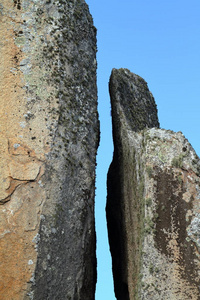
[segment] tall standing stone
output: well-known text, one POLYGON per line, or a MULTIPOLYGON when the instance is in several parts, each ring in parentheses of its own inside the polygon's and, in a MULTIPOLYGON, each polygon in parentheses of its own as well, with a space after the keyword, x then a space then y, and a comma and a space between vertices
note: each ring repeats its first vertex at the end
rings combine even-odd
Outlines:
POLYGON ((108 174, 107 220, 110 246, 112 258, 115 292, 117 300, 127 300, 146 299, 150 300, 171 299, 182 300, 193 299, 198 300, 200 296, 199 286, 200 280, 199 242, 200 232, 200 161, 192 147, 182 134, 160 129, 155 102, 147 87, 146 82, 140 77, 125 69, 117 70, 113 69, 110 80, 110 92, 112 108, 112 113, 114 148, 114 156, 108 174))
POLYGON ((96 246, 94 222, 95 166, 99 135, 97 106, 96 69, 96 30, 87 6, 84 0, 49 1, 39 0, 2 0, 0 4, 0 159, 0 292, 1 300, 16 299, 75 299, 94 299, 96 276, 96 261, 95 250, 96 246))

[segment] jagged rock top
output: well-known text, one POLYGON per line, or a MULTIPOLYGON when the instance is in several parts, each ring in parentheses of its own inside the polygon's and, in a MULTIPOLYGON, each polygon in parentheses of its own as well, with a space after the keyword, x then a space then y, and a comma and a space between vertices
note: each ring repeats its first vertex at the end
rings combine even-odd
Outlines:
POLYGON ((113 132, 115 137, 115 130, 117 126, 122 120, 122 112, 131 130, 136 131, 136 132, 142 130, 147 127, 150 128, 155 127, 159 128, 159 123, 157 113, 157 109, 155 101, 153 96, 149 90, 147 84, 145 80, 139 76, 131 72, 127 69, 122 68, 120 69, 113 69, 111 75, 109 85, 109 89, 111 98, 112 112, 113 119, 115 124, 113 124, 113 132))

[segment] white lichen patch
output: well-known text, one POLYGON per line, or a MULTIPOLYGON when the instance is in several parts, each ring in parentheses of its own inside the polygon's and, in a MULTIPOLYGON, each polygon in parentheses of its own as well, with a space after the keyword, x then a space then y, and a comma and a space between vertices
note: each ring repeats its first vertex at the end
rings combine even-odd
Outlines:
POLYGON ((189 236, 191 240, 195 243, 199 250, 200 252, 200 213, 196 213, 195 217, 192 220, 190 225, 187 229, 188 236, 189 236))
POLYGON ((31 259, 29 260, 28 261, 28 265, 33 265, 33 261, 31 259))

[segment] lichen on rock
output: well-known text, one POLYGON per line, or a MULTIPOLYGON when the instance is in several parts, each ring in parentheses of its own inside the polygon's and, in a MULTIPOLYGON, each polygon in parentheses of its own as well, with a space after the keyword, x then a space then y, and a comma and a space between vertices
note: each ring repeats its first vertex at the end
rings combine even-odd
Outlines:
POLYGON ((113 70, 110 80, 110 92, 112 108, 113 135, 114 143, 114 156, 108 174, 107 220, 115 288, 115 295, 118 300, 153 299, 199 299, 199 271, 200 267, 199 254, 199 195, 200 177, 199 171, 200 161, 194 150, 181 132, 176 133, 168 130, 159 129, 156 106, 153 98, 147 87, 146 82, 136 75, 125 69, 113 70))
POLYGON ((0 186, 0 244, 1 275, 0 286, 2 299, 94 299, 96 276, 96 245, 94 221, 95 170, 96 154, 99 138, 99 128, 97 108, 96 69, 96 31, 87 5, 84 0, 53 1, 21 0, 12 1, 2 0, 0 6, 1 23, 0 30, 1 47, 0 52, 0 74, 1 96, 0 125, 0 153, 1 159, 0 186))

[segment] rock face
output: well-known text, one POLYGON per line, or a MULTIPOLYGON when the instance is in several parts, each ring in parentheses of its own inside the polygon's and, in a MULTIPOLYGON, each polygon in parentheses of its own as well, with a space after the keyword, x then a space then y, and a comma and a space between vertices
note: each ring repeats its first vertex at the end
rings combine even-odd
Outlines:
POLYGON ((37 0, 2 0, 0 4, 0 85, 1 89, 0 102, 0 205, 0 292, 2 300, 15 299, 75 299, 94 299, 96 276, 96 259, 95 252, 96 244, 94 224, 95 165, 99 136, 99 129, 97 109, 96 64, 96 30, 87 6, 84 0, 49 1, 37 0))
POLYGON ((159 129, 156 106, 153 98, 147 87, 146 82, 138 76, 125 69, 113 69, 110 80, 110 92, 112 107, 112 113, 114 148, 114 156, 108 174, 108 196, 106 209, 110 247, 112 258, 116 299, 121 300, 149 299, 147 300, 166 299, 199 299, 200 269, 199 253, 200 239, 200 161, 192 147, 181 132, 175 132, 159 129))

